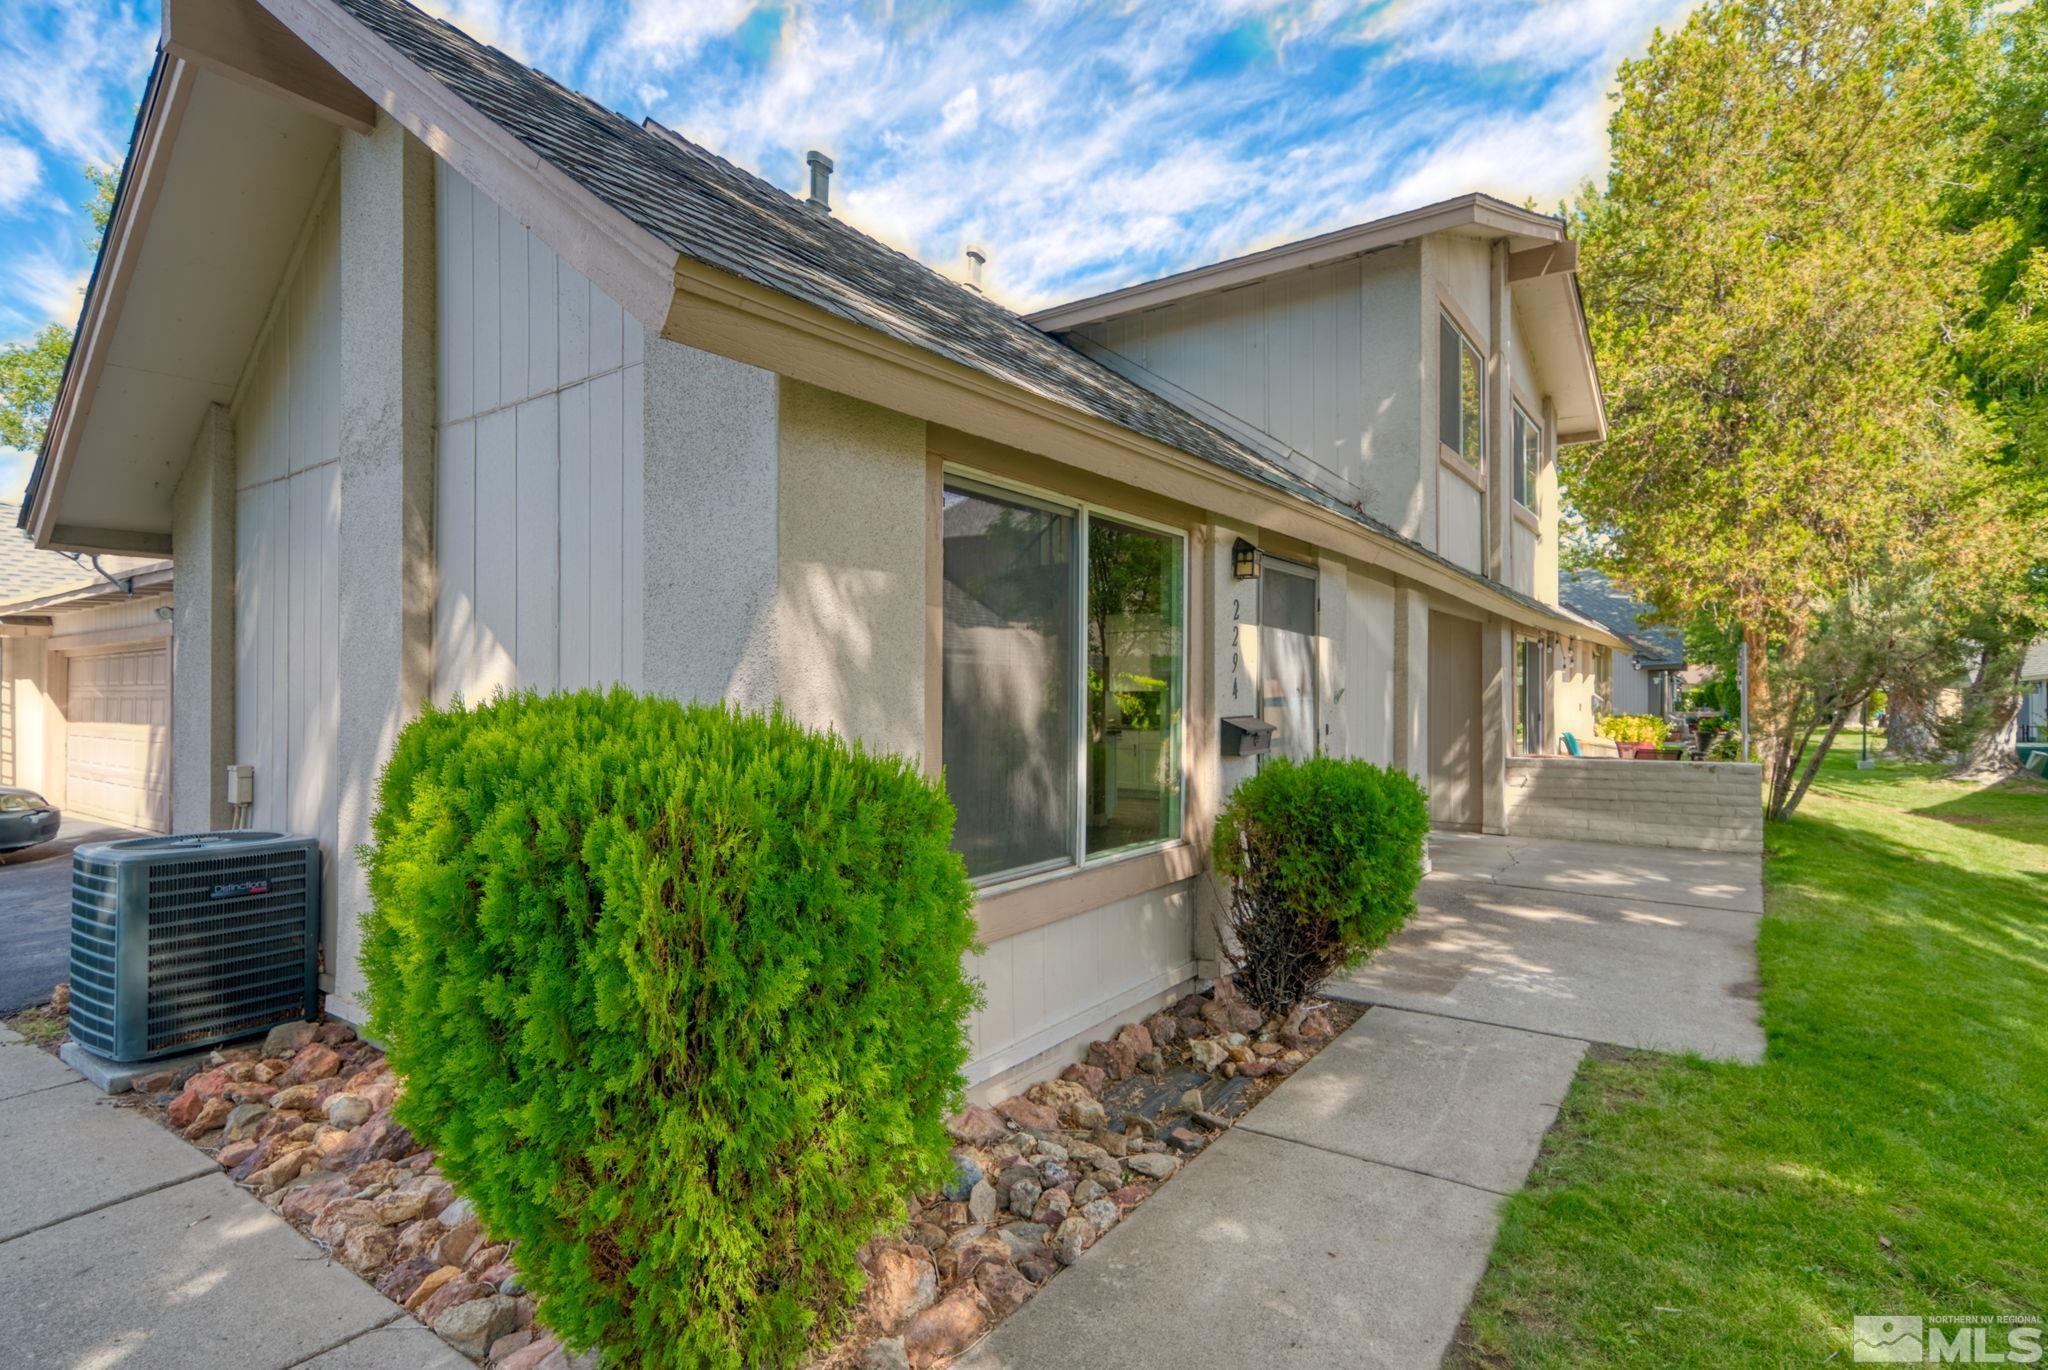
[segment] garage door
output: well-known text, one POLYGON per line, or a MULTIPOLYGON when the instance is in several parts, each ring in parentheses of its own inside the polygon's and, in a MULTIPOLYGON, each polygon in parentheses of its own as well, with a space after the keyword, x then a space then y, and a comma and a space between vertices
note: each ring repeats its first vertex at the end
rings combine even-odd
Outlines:
POLYGON ((67 811, 154 831, 169 831, 169 704, 167 647, 161 644, 152 647, 73 656, 69 662, 69 705, 67 709, 67 811))

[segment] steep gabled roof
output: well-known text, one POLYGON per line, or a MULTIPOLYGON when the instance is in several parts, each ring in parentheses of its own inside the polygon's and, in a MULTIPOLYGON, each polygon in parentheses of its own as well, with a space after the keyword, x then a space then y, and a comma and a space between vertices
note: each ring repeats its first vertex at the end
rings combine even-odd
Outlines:
POLYGON ((1665 625, 1644 624, 1642 620, 1655 614, 1653 607, 1629 595, 1602 572, 1588 570, 1565 572, 1560 578, 1560 600, 1565 607, 1611 631, 1632 649, 1642 666, 1683 666, 1685 659, 1682 631, 1665 625))
POLYGON ((638 125, 401 0, 332 0, 408 59, 610 207, 684 257, 787 295, 1042 397, 1054 400, 1335 512, 1427 556, 1451 571, 1545 614, 1552 608, 1457 565, 1341 499, 1297 477, 1276 460, 1042 332, 1022 317, 651 121, 638 125))
POLYGON ((15 527, 21 511, 15 503, 0 503, 0 564, 0 603, 10 604, 89 584, 96 579, 91 569, 58 552, 37 548, 29 537, 15 527))

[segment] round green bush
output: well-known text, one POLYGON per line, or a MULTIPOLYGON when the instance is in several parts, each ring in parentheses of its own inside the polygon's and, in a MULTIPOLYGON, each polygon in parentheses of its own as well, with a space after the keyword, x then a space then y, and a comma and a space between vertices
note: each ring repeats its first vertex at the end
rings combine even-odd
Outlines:
POLYGON ((856 1250, 904 1218, 904 1199, 951 1174, 943 1119, 961 1105, 967 1046, 961 1023, 978 996, 961 967, 975 935, 965 866, 949 849, 954 813, 942 790, 911 767, 788 722, 617 691, 500 697, 478 708, 428 712, 403 730, 383 778, 367 861, 372 899, 362 960, 369 987, 370 1026, 407 1082, 395 1115, 429 1147, 495 1239, 518 1241, 517 1264, 545 1322, 574 1347, 603 1346, 608 1365, 752 1367, 793 1363, 837 1326, 861 1285, 856 1250))
POLYGON ((1404 923, 1414 910, 1429 822, 1425 795, 1409 775, 1361 761, 1320 756, 1298 763, 1283 757, 1266 759, 1257 774, 1236 787, 1219 816, 1214 837, 1214 867, 1231 889, 1228 919, 1235 983, 1246 999, 1269 1015, 1283 1015, 1334 973, 1361 961, 1404 923))

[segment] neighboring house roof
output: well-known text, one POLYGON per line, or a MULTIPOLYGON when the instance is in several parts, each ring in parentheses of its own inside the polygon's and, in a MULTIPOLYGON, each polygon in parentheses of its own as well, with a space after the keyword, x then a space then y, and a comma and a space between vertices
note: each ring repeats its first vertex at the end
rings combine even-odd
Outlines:
POLYGON ((1560 576, 1560 600, 1566 608, 1614 633, 1632 649, 1640 666, 1681 666, 1685 664, 1683 636, 1679 630, 1663 625, 1645 624, 1640 620, 1655 614, 1653 607, 1629 595, 1604 574, 1593 570, 1569 571, 1560 576))
POLYGON ((2048 679, 2048 636, 2032 642, 2026 654, 2021 670, 2022 680, 2048 679))
POLYGON ((27 534, 17 528, 21 507, 13 502, 0 503, 0 606, 31 600, 92 583, 97 579, 89 564, 82 564, 61 553, 37 548, 27 534))

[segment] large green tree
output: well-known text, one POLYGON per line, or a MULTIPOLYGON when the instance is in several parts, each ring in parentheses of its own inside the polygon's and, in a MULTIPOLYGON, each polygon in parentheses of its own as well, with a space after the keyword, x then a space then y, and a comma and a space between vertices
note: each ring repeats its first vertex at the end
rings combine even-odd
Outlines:
MULTIPOLYGON (((31 452, 39 449, 71 349, 73 332, 69 325, 52 323, 39 330, 28 340, 0 349, 0 445, 31 452)), ((110 218, 119 175, 113 168, 87 167, 86 174, 93 187, 93 196, 86 206, 93 229, 86 239, 88 250, 96 254, 110 218)))
POLYGON ((1952 581, 2010 553, 1997 542, 1996 427, 1971 400, 1951 340, 1977 301, 1981 274, 2005 241, 1997 226, 1958 222, 1944 207, 1945 189, 1976 151, 1972 126, 1974 13, 1949 0, 1709 0, 1678 32, 1656 35, 1646 56, 1621 66, 1608 182, 1583 192, 1574 208, 1588 312, 1609 401, 1610 439, 1564 454, 1564 477, 1602 558, 1651 600, 1678 612, 1706 612, 1740 632, 1752 655, 1752 721, 1776 814, 1792 808, 1806 745, 1857 699, 1815 685, 1813 665, 1842 653, 1825 644, 1852 605, 1891 598, 1872 588, 1881 579, 1952 581))

